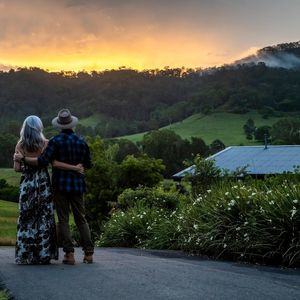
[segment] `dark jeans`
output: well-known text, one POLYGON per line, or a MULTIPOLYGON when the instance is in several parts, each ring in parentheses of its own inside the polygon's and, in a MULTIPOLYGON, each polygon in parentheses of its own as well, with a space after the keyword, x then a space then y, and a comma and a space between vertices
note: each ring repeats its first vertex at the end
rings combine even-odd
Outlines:
POLYGON ((59 238, 63 248, 63 252, 74 252, 74 245, 73 245, 69 227, 69 221, 70 207, 73 213, 75 222, 80 234, 81 243, 83 251, 87 254, 93 254, 94 250, 94 247, 91 239, 91 235, 89 227, 85 217, 85 211, 83 199, 83 194, 54 191, 54 200, 56 208, 58 219, 58 232, 59 238))

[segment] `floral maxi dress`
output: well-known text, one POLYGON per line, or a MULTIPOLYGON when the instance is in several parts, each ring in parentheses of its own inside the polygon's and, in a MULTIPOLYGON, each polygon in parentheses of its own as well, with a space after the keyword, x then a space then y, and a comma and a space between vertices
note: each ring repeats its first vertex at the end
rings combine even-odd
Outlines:
POLYGON ((25 165, 21 177, 19 203, 19 217, 17 223, 17 234, 15 260, 17 264, 44 264, 49 263, 50 259, 58 259, 58 250, 56 241, 56 237, 54 213, 50 180, 48 172, 46 168, 39 168, 25 165))

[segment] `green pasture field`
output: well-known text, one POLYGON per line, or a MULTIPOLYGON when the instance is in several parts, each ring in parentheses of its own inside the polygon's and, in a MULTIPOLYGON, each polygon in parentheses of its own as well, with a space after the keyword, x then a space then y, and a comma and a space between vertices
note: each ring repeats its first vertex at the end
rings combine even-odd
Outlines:
POLYGON ((0 200, 0 246, 7 245, 5 246, 11 245, 9 246, 15 245, 16 231, 16 222, 18 215, 18 204, 16 203, 0 200))
MULTIPOLYGON (((14 203, 12 202, 0 200, 0 246, 15 246, 16 234, 17 221, 18 213, 18 203, 14 203)), ((73 225, 75 224, 73 216, 71 214, 70 220, 70 224, 73 225)), ((57 221, 57 216, 56 218, 56 223, 57 221)))
POLYGON ((10 168, 0 168, 0 179, 5 179, 9 185, 18 186, 19 186, 21 174, 20 172, 15 172, 14 169, 10 168))
MULTIPOLYGON (((238 114, 223 112, 213 113, 209 115, 196 114, 189 117, 180 122, 176 122, 161 129, 172 129, 183 138, 189 139, 192 137, 201 137, 209 145, 214 139, 220 139, 226 146, 237 145, 257 145, 257 142, 247 140, 243 130, 243 126, 249 118, 253 119, 257 127, 265 125, 272 125, 283 117, 270 117, 267 119, 263 119, 261 115, 254 111, 244 114, 238 114)), ((119 138, 125 138, 135 142, 142 140, 144 133, 124 136, 119 138)))
POLYGON ((79 124, 83 125, 84 126, 89 127, 87 126, 94 128, 100 121, 103 117, 100 116, 102 115, 96 114, 89 117, 85 118, 79 120, 79 124))

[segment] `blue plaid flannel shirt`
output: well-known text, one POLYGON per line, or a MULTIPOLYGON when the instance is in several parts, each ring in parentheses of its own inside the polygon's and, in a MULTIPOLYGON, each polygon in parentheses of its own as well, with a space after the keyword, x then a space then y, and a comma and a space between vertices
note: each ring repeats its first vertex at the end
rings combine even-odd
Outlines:
MULTIPOLYGON (((48 166, 53 160, 56 160, 74 165, 81 163, 86 168, 91 168, 91 161, 89 147, 83 139, 74 133, 70 128, 66 130, 63 130, 57 135, 50 139, 48 144, 45 150, 38 159, 39 166, 44 167, 48 166)), ((86 190, 86 186, 84 176, 77 172, 64 170, 53 168, 52 175, 52 185, 54 189, 63 192, 67 192, 84 193, 86 190)))

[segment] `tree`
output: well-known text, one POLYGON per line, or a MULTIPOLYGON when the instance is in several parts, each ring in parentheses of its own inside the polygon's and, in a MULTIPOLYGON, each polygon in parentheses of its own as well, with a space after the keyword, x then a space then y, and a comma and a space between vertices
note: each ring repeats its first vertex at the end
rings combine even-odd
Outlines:
POLYGON ((258 141, 263 142, 265 138, 265 135, 268 139, 270 136, 270 131, 271 127, 269 126, 262 126, 260 127, 259 127, 255 130, 254 135, 255 139, 258 141))
POLYGON ((190 144, 188 140, 183 140, 180 136, 171 130, 165 129, 161 130, 152 131, 144 135, 143 139, 140 144, 142 145, 143 152, 154 158, 161 159, 166 167, 164 175, 166 176, 170 176, 181 169, 183 166, 183 161, 188 158, 190 158, 190 153, 189 148, 190 144))
POLYGON ((254 123, 253 119, 249 118, 243 127, 244 131, 245 134, 247 139, 251 140, 253 139, 253 135, 255 131, 256 128, 254 123))
POLYGON ((13 155, 18 138, 15 136, 7 133, 5 134, 0 135, 0 166, 5 168, 12 167, 13 165, 13 155))
POLYGON ((273 143, 278 144, 300 144, 300 120, 298 119, 284 119, 277 121, 272 127, 270 131, 272 137, 273 143))
POLYGON ((146 186, 150 187, 154 186, 163 180, 163 172, 165 167, 160 159, 156 159, 152 158, 145 154, 141 154, 140 156, 136 157, 132 155, 127 156, 120 165, 120 179, 119 183, 122 188, 135 188, 139 186, 146 186))
POLYGON ((111 142, 118 144, 119 148, 118 147, 118 152, 116 153, 115 160, 119 163, 120 163, 127 157, 125 156, 132 155, 136 156, 141 153, 140 152, 136 144, 129 140, 125 139, 116 139, 118 140, 114 140, 111 142))
POLYGON ((225 149, 226 146, 225 145, 221 140, 217 139, 213 141, 210 145, 209 150, 210 148, 210 153, 213 154, 218 152, 224 149, 225 149))
POLYGON ((191 154, 193 157, 197 155, 197 154, 203 156, 201 157, 205 157, 207 156, 209 151, 209 147, 206 144, 202 138, 196 137, 191 137, 190 150, 191 154))
POLYGON ((98 231, 104 221, 108 216, 113 206, 117 201, 117 197, 120 192, 120 189, 118 184, 119 172, 119 166, 113 159, 118 149, 117 145, 114 145, 106 147, 103 141, 99 137, 93 140, 89 140, 89 144, 91 152, 93 165, 92 169, 86 171, 87 192, 85 196, 87 215, 92 230, 98 231))

